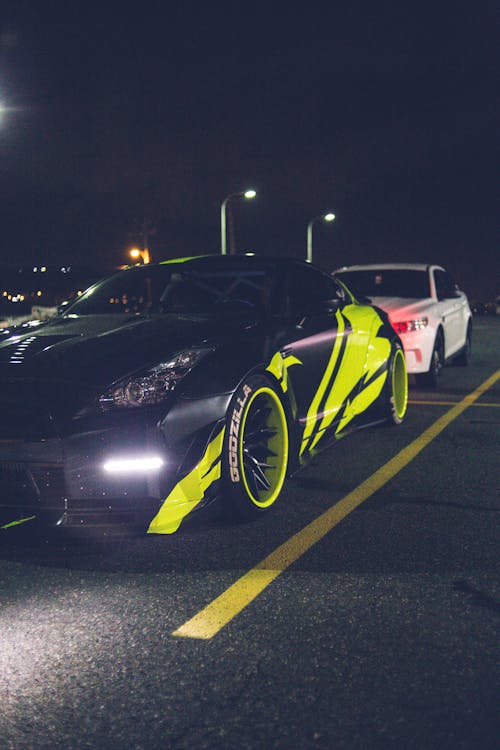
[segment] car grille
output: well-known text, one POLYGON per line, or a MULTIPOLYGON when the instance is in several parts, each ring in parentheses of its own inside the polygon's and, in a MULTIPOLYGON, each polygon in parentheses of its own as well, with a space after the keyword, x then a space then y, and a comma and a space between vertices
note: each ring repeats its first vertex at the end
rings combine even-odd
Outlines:
POLYGON ((64 475, 62 467, 50 464, 27 465, 19 462, 5 461, 0 461, 0 506, 21 506, 54 507, 62 506, 64 493, 64 475))
POLYGON ((18 482, 24 480, 26 476, 27 472, 23 465, 19 463, 15 462, 0 462, 0 479, 4 481, 9 481, 18 482))
POLYGON ((39 499, 39 495, 30 472, 22 464, 14 462, 0 462, 0 490, 1 496, 0 503, 10 505, 15 504, 36 503, 39 499))
POLYGON ((55 427, 48 410, 35 405, 18 403, 14 404, 10 403, 0 403, 0 412, 2 416, 0 422, 0 439, 19 439, 33 441, 45 440, 56 436, 56 432, 55 427))

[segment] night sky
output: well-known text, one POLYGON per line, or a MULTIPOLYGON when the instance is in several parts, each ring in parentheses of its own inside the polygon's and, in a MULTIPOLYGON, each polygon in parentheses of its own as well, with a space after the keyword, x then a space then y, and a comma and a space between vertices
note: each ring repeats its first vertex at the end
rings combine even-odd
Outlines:
POLYGON ((191 3, 21 2, 3 2, 0 14, 0 99, 9 109, 0 120, 0 262, 89 265, 107 269, 124 262, 145 217, 157 228, 149 246, 154 260, 219 250, 219 205, 227 194, 252 186, 259 192, 255 201, 231 201, 236 250, 305 257, 307 222, 330 209, 338 215, 334 224, 314 226, 314 261, 330 269, 354 262, 410 261, 443 263, 473 299, 493 299, 499 292, 497 250, 498 24, 494 2, 301 3, 299 11, 289 3, 191 3))

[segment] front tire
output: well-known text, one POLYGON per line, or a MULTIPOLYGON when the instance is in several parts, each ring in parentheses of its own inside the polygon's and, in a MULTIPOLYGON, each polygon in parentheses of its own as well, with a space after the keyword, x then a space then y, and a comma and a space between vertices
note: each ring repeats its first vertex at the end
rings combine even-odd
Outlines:
POLYGON ((280 396, 268 379, 260 374, 246 378, 233 396, 227 417, 223 454, 224 502, 230 515, 243 520, 251 520, 268 511, 276 504, 282 489, 287 471, 289 438, 286 414, 280 396))

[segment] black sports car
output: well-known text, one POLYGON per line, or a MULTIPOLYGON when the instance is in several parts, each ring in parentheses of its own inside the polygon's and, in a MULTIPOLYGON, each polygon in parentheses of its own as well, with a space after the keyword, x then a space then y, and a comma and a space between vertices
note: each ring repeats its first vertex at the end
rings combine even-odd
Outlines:
POLYGON ((122 522, 144 525, 149 533, 173 533, 187 515, 220 497, 229 512, 248 519, 268 510, 278 501, 285 479, 317 452, 357 427, 383 421, 399 424, 406 413, 407 377, 403 347, 383 311, 357 303, 342 283, 305 261, 249 256, 205 256, 127 268, 92 286, 60 316, 44 324, 29 323, 4 333, 0 345, 0 528, 34 520, 56 526, 122 522))

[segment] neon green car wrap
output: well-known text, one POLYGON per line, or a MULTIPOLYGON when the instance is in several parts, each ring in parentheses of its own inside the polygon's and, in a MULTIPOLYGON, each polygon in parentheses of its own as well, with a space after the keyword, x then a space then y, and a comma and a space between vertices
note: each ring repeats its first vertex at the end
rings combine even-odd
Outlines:
POLYGON ((0 530, 2 530, 16 526, 27 522, 36 519, 36 516, 31 516, 29 517, 28 517, 12 521, 4 525, 0 526, 0 530))
POLYGON ((171 534, 177 531, 182 521, 203 499, 207 490, 221 475, 221 458, 225 429, 225 427, 209 442, 201 460, 185 477, 178 482, 163 503, 157 514, 150 523, 147 533, 166 534, 171 534))
MULTIPOLYGON (((320 403, 331 381, 333 373, 335 372, 335 366, 340 356, 340 352, 346 339, 344 338, 345 325, 344 318, 338 310, 336 316, 338 329, 331 355, 317 391, 313 398, 307 413, 306 424, 302 438, 300 453, 302 455, 307 446, 309 441, 318 421, 318 411, 320 403)), ((333 388, 328 396, 331 398, 333 388)))
POLYGON ((161 261, 160 260, 159 265, 165 265, 182 263, 200 258, 206 257, 204 256, 188 256, 186 257, 178 258, 167 260, 161 261))
POLYGON ((293 365, 297 364, 301 365, 302 363, 296 356, 289 356, 283 359, 281 352, 277 352, 272 358, 270 363, 265 370, 269 371, 277 379, 284 393, 286 393, 288 389, 288 368, 293 365))
POLYGON ((387 362, 390 356, 391 345, 388 339, 377 337, 377 333, 384 323, 378 318, 374 324, 366 356, 365 368, 362 378, 355 386, 355 395, 351 398, 349 393, 345 399, 345 408, 336 430, 336 434, 340 433, 354 417, 363 412, 379 397, 388 375, 387 362))
POLYGON ((386 363, 390 353, 390 342, 384 338, 378 338, 377 334, 383 323, 375 310, 364 308, 361 315, 355 305, 349 305, 336 313, 338 328, 330 358, 319 386, 308 411, 299 455, 314 448, 334 421, 338 422, 335 432, 337 436, 356 415, 367 409, 379 397, 387 376, 386 363), (367 340, 367 350, 359 340, 351 338, 346 328, 346 322, 367 340), (365 366, 360 379, 357 374, 360 355, 365 359, 365 366), (319 414, 319 407, 322 402, 324 406, 319 414))

